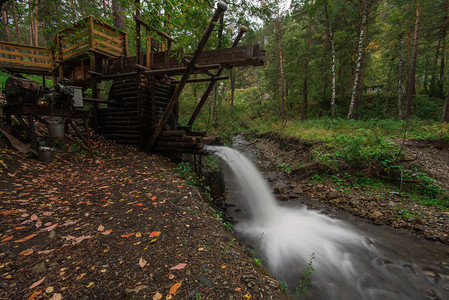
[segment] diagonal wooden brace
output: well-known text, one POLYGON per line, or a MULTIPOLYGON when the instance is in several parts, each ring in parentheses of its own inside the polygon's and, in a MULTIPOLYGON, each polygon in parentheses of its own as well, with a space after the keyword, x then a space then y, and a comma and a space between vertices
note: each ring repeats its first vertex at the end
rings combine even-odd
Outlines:
POLYGON ((211 35, 217 21, 222 14, 227 10, 227 4, 221 1, 217 3, 217 8, 211 20, 198 45, 198 47, 194 54, 193 58, 192 58, 183 74, 179 84, 178 85, 171 98, 163 115, 153 133, 146 147, 145 151, 150 151, 153 147, 157 139, 161 132, 163 127, 169 118, 178 99, 184 87, 193 71, 206 44, 208 40, 211 35))
MULTIPOLYGON (((214 77, 216 78, 211 81, 208 87, 202 97, 191 117, 187 125, 188 126, 192 126, 194 122, 213 89, 218 79, 222 72, 223 72, 224 68, 220 68, 217 72, 214 77)), ((232 48, 238 47, 237 46, 242 37, 244 33, 248 31, 248 28, 245 26, 241 26, 239 33, 232 45, 232 48)))

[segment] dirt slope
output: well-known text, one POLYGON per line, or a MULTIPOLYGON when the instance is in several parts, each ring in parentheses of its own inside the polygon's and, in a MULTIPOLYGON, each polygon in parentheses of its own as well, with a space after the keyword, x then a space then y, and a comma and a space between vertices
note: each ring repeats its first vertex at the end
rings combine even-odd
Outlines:
POLYGON ((246 251, 214 215, 214 211, 207 206, 198 192, 176 176, 173 163, 160 156, 143 154, 131 148, 104 143, 95 145, 95 150, 102 156, 79 156, 61 150, 50 164, 44 164, 34 159, 17 154, 3 143, 0 148, 0 299, 62 299, 120 298, 133 299, 279 299, 283 297, 276 281, 266 274, 264 270, 254 266, 246 251))

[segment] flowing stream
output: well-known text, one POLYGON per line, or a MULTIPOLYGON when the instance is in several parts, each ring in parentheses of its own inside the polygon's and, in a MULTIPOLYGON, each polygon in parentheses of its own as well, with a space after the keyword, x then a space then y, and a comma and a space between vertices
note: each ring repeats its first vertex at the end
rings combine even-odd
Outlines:
MULTIPOLYGON (((227 164, 228 176, 233 176, 236 186, 231 186, 230 197, 241 198, 237 212, 244 211, 243 215, 238 218, 235 230, 255 251, 257 255, 272 274, 287 286, 291 295, 311 299, 449 299, 449 271, 447 261, 448 252, 442 260, 428 262, 424 268, 420 263, 409 262, 398 256, 392 258, 387 246, 379 245, 375 238, 368 237, 349 223, 328 216, 317 210, 313 210, 300 203, 293 205, 280 205, 275 198, 269 185, 259 171, 249 159, 236 150, 227 147, 207 146, 207 151, 215 155, 227 164), (311 277, 310 284, 305 278, 308 269, 311 277), (310 263, 314 270, 307 268, 310 263)), ((413 247, 413 245, 403 245, 403 247, 413 247)))

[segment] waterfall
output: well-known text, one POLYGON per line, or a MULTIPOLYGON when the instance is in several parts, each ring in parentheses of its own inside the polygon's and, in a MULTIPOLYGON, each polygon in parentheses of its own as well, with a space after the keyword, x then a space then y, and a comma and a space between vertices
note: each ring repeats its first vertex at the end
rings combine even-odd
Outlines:
POLYGON ((251 217, 237 224, 235 228, 236 232, 251 244, 268 269, 277 279, 286 283, 292 294, 299 285, 312 255, 312 262, 313 270, 311 274, 312 280, 305 297, 311 299, 422 299, 422 295, 417 294, 409 282, 406 288, 401 280, 386 272, 385 267, 376 262, 380 254, 368 239, 360 235, 356 230, 346 223, 305 207, 285 207, 278 204, 268 184, 253 164, 242 154, 236 150, 227 147, 207 146, 206 150, 224 161, 232 171, 244 193, 251 217))

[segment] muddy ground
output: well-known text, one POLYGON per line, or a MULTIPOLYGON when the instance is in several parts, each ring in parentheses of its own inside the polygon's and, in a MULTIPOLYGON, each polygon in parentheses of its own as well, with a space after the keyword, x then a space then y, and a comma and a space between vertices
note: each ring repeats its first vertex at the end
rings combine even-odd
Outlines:
POLYGON ((73 148, 59 149, 53 161, 47 164, 13 150, 1 136, 0 155, 0 299, 9 299, 188 299, 280 299, 284 297, 277 282, 262 268, 255 266, 249 253, 226 228, 196 188, 188 185, 176 173, 176 165, 163 156, 140 153, 134 148, 117 145, 103 141, 94 144, 94 156, 73 148))
MULTIPOLYGON (((375 224, 384 224, 399 228, 409 229, 412 233, 429 239, 449 244, 449 211, 444 209, 426 206, 413 202, 398 190, 382 191, 371 188, 343 188, 334 181, 328 180, 312 184, 310 178, 315 174, 320 174, 326 171, 319 165, 311 161, 310 157, 317 144, 302 141, 298 139, 289 137, 281 137, 277 134, 249 134, 245 137, 250 140, 252 144, 262 155, 262 160, 266 159, 274 166, 307 166, 297 171, 280 167, 284 172, 288 173, 289 182, 287 186, 275 187, 275 192, 279 200, 285 200, 303 195, 317 200, 331 207, 347 211, 356 216, 366 219, 375 224)), ((441 186, 447 188, 449 187, 449 154, 447 146, 434 143, 427 143, 408 140, 404 145, 404 150, 418 168, 439 181, 441 186)))

